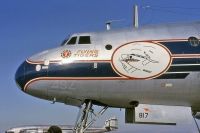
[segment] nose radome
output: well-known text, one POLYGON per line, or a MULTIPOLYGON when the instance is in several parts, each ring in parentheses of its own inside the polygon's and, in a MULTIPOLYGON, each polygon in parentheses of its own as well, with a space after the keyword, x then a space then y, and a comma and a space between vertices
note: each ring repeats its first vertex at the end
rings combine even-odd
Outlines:
POLYGON ((46 88, 44 88, 37 84, 37 82, 30 82, 30 84, 28 84, 28 82, 39 76, 44 77, 42 76, 46 76, 46 71, 44 70, 37 71, 36 68, 37 65, 28 63, 27 59, 26 61, 23 62, 18 68, 15 74, 15 79, 16 83, 22 91, 30 95, 37 97, 46 99, 47 94, 46 93, 46 88))
POLYGON ((25 81, 25 62, 23 62, 18 68, 15 74, 15 80, 17 84, 20 88, 22 91, 23 89, 23 85, 25 81))

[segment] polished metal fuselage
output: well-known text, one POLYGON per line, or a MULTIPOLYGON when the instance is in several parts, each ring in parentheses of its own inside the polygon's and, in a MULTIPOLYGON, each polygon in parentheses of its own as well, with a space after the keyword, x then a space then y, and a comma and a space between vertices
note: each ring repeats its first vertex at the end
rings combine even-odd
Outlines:
MULTIPOLYGON (((200 73, 198 67, 200 67, 200 50, 197 50, 200 46, 190 48, 190 52, 187 53, 188 49, 181 49, 182 45, 187 45, 189 36, 190 37, 200 38, 200 25, 199 21, 194 23, 178 24, 171 24, 152 26, 147 26, 136 29, 129 29, 100 32, 73 34, 72 36, 91 36, 91 44, 87 44, 83 45, 79 44, 71 45, 66 45, 39 53, 27 59, 24 67, 24 78, 19 84, 17 77, 16 80, 22 90, 31 95, 44 99, 53 100, 71 105, 79 106, 87 99, 93 100, 97 104, 110 106, 120 108, 128 108, 134 106, 130 103, 134 101, 144 104, 187 106, 191 107, 196 111, 200 110, 200 73), (144 47, 151 45, 159 48, 154 51, 149 51, 155 54, 154 60, 156 58, 160 62, 169 61, 168 65, 159 72, 156 72, 157 66, 156 62, 151 64, 150 63, 152 71, 155 71, 155 75, 149 71, 145 76, 145 73, 135 73, 136 70, 130 72, 134 63, 137 65, 138 58, 134 57, 136 60, 132 60, 132 56, 124 62, 131 66, 131 68, 127 70, 123 63, 117 62, 119 58, 117 54, 121 54, 119 50, 124 51, 130 47, 140 46, 144 44, 144 47), (156 55, 156 50, 165 48, 170 58, 156 55), (104 47, 108 44, 112 46, 112 50, 108 50, 104 47), (65 57, 62 56, 64 49, 68 52, 65 57), (28 72, 28 66, 33 68, 28 72), (195 66, 195 71, 189 68, 195 66), (186 64, 184 60, 189 61, 186 64), (187 71, 183 69, 187 67, 187 71), (116 55, 116 60, 114 59, 116 55)), ((147 64, 142 64, 141 66, 147 67, 147 64)), ((130 51, 126 53, 130 55, 130 51)), ((138 54, 132 54, 138 56, 138 54)), ((141 67, 136 68, 140 69, 141 67)))

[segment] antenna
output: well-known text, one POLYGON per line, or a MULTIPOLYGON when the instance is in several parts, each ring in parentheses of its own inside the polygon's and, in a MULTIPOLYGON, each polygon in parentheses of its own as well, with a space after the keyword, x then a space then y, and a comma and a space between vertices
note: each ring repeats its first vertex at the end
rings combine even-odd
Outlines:
MULTIPOLYGON (((134 28, 138 28, 139 26, 139 16, 138 5, 134 5, 134 8, 133 13, 134 11, 133 24, 134 28)), ((111 25, 113 22, 124 21, 124 19, 120 19, 122 20, 110 20, 106 22, 106 29, 107 31, 111 30, 111 25)), ((148 8, 151 6, 147 6, 144 8, 148 8)))
POLYGON ((107 21, 109 22, 106 22, 106 29, 109 30, 111 29, 111 21, 107 21))
POLYGON ((108 31, 111 30, 111 24, 114 22, 119 22, 124 21, 124 19, 120 19, 118 20, 111 20, 106 22, 106 28, 108 31))
POLYGON ((139 19, 138 10, 138 6, 136 5, 134 5, 134 27, 137 28, 139 27, 139 19))

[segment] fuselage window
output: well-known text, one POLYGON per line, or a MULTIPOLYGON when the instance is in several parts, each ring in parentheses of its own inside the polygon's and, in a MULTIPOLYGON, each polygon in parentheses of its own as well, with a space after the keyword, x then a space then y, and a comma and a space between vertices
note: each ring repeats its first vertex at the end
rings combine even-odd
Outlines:
POLYGON ((191 46, 195 47, 199 46, 200 43, 198 38, 194 37, 189 37, 188 41, 191 46))
POLYGON ((80 36, 79 39, 79 43, 77 44, 91 44, 91 41, 90 36, 80 36))
POLYGON ((76 44, 77 37, 72 37, 67 43, 67 45, 72 45, 76 44))
POLYGON ((112 45, 108 44, 104 47, 108 50, 111 50, 112 49, 112 45))

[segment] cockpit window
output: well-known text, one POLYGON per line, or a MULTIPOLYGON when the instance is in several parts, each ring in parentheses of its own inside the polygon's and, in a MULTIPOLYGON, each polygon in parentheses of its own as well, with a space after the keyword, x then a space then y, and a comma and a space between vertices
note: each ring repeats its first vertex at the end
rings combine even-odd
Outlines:
POLYGON ((81 36, 80 35, 78 44, 91 44, 91 41, 90 36, 81 36))
POLYGON ((77 37, 72 37, 67 43, 67 45, 72 45, 76 44, 77 37))

